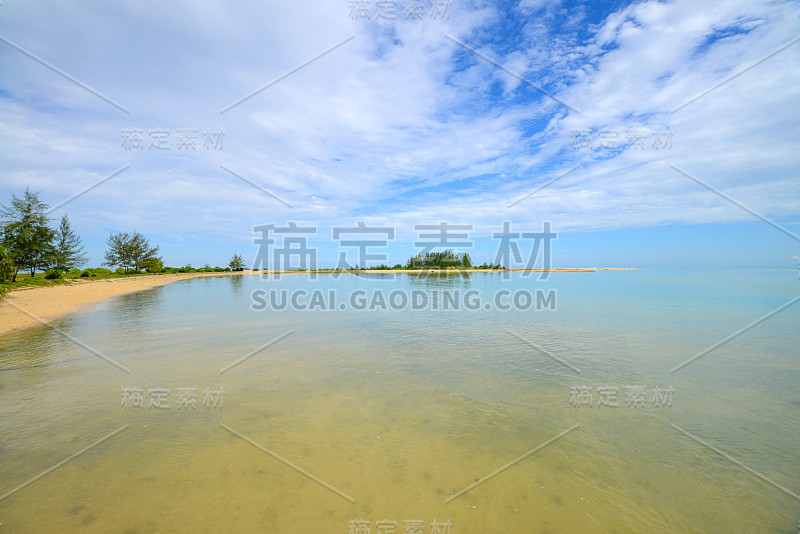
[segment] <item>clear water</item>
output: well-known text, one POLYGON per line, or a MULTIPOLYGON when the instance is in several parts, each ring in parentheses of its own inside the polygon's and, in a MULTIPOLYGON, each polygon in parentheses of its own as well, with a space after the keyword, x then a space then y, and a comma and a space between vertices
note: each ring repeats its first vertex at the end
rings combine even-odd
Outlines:
POLYGON ((0 339, 0 496, 114 432, 119 432, 0 501, 2 532, 351 532, 351 521, 367 521, 372 533, 386 519, 401 533, 407 520, 421 520, 427 534, 436 523, 450 522, 450 532, 797 532, 800 512, 800 494, 800 355, 800 303, 796 303, 671 375, 673 368, 800 294, 796 270, 714 270, 616 271, 552 274, 547 281, 490 273, 422 278, 404 274, 391 281, 350 275, 337 279, 297 275, 266 283, 257 276, 193 279, 115 298, 94 309, 58 319, 58 328, 129 369, 129 375, 53 330, 40 327, 0 339), (558 309, 518 311, 415 310, 253 311, 250 293, 260 288, 337 290, 337 296, 378 288, 407 290, 477 289, 485 296, 502 289, 556 289, 558 309), (143 388, 144 409, 123 407, 122 389, 143 388), (148 408, 150 388, 169 388, 168 409, 148 408), (196 388, 196 408, 177 409, 177 388, 196 388), (203 407, 205 389, 224 390, 222 407, 203 407), (618 387, 617 406, 600 405, 599 387, 618 387), (673 387, 671 406, 655 406, 655 387, 673 387), (571 398, 573 386, 592 390, 592 407, 571 398), (221 370, 291 329, 287 336, 221 374, 221 370), (645 388, 644 406, 625 403, 631 387, 645 388), (483 478, 514 461, 510 467, 482 482, 483 478), (569 432, 532 453, 537 447, 572 428, 569 432))

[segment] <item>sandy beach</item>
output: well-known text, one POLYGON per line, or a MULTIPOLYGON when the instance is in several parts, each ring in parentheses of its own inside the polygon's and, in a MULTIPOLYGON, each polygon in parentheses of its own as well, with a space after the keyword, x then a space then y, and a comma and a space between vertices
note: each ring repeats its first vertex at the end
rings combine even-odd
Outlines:
POLYGON ((153 276, 143 276, 127 278, 114 278, 98 280, 88 280, 76 279, 67 284, 45 287, 23 288, 11 291, 0 303, 0 336, 18 330, 39 324, 43 321, 48 321, 64 314, 86 309, 110 297, 147 289, 179 280, 209 276, 223 276, 253 274, 259 274, 252 271, 237 272, 164 274, 153 276))
MULTIPOLYGON (((23 288, 11 291, 0 303, 0 336, 15 331, 40 324, 65 314, 83 310, 111 297, 142 290, 184 279, 214 276, 230 276, 264 274, 264 272, 246 270, 239 272, 190 273, 95 280, 74 279, 68 284, 45 287, 23 288)), ((366 273, 408 273, 419 274, 440 273, 436 270, 407 270, 381 270, 349 271, 357 274, 366 273)), ((632 268, 552 268, 549 272, 592 272, 600 270, 632 270, 632 268)), ((488 270, 468 269, 457 271, 450 271, 450 275, 456 272, 493 272, 488 270)), ((280 271, 281 274, 306 274, 310 271, 280 271)), ((335 271, 313 271, 319 274, 330 274, 335 271)), ((508 269, 508 271, 519 272, 527 269, 508 269)), ((539 272, 543 269, 529 269, 533 272, 539 272)))

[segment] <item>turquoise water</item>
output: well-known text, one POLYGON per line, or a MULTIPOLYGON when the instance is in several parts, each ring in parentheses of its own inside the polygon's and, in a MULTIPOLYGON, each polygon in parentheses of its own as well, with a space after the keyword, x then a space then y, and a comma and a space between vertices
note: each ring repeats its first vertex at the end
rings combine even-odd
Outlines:
POLYGON ((552 273, 547 280, 495 273, 436 276, 368 276, 292 275, 268 282, 255 275, 187 280, 111 299, 96 308, 57 320, 59 329, 129 370, 129 374, 51 329, 39 327, 0 339, 0 494, 4 495, 86 447, 90 449, 0 501, 0 521, 7 532, 116 531, 124 532, 315 531, 347 533, 361 520, 379 533, 378 521, 389 520, 402 533, 405 521, 422 520, 426 534, 437 523, 451 522, 450 532, 797 532, 800 515, 800 449, 796 444, 800 421, 800 303, 794 304, 673 373, 672 369, 800 295, 800 283, 795 270, 697 269, 552 273), (352 309, 348 297, 379 292, 472 292, 484 299, 480 310, 352 309), (336 293, 334 310, 253 310, 253 291, 281 290, 336 293), (485 310, 497 291, 555 291, 555 309, 485 310), (123 406, 123 390, 141 388, 144 408, 123 406), (164 410, 148 406, 154 388, 170 389, 164 410), (194 389, 196 406, 177 407, 179 388, 194 389), (672 391, 671 404, 653 401, 656 389, 672 391), (591 392, 591 406, 574 397, 578 387, 591 392), (608 399, 600 406, 601 390, 617 394, 608 399))

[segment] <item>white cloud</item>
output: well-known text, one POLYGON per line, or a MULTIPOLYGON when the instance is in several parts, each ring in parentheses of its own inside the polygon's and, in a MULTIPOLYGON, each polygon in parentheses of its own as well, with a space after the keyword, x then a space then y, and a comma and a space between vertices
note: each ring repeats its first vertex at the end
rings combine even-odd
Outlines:
POLYGON ((27 3, 4 4, 0 33, 132 110, 129 116, 10 47, 0 42, 0 139, 5 189, 17 192, 29 184, 54 205, 126 164, 131 168, 67 206, 83 233, 131 229, 170 236, 175 241, 198 235, 217 241, 236 235, 245 240, 252 224, 311 218, 324 226, 372 218, 400 225, 443 220, 470 221, 478 227, 493 228, 506 219, 537 224, 547 217, 565 229, 594 229, 686 223, 753 220, 751 216, 670 169, 673 163, 772 218, 796 216, 800 202, 796 135, 800 117, 794 90, 800 83, 800 44, 790 47, 674 114, 669 112, 797 36, 796 10, 789 4, 729 2, 709 6, 690 2, 639 2, 588 25, 586 10, 568 9, 559 3, 523 2, 516 11, 521 32, 505 39, 496 26, 504 15, 491 8, 454 3, 449 21, 350 21, 346 2, 330 1, 304 7, 286 3, 251 6, 139 3, 116 6, 27 3), (183 127, 226 130, 223 151, 125 151, 120 146, 122 128, 166 128, 173 134, 183 127), (673 149, 613 152, 570 149, 574 130, 617 131, 621 143, 632 129, 673 131, 673 149), (581 111, 576 114, 448 40, 444 33, 457 37, 581 111), (356 38, 222 115, 218 111, 351 35, 356 38), (582 169, 508 210, 508 204, 578 163, 582 169), (291 210, 219 168, 220 162, 294 205, 291 210))

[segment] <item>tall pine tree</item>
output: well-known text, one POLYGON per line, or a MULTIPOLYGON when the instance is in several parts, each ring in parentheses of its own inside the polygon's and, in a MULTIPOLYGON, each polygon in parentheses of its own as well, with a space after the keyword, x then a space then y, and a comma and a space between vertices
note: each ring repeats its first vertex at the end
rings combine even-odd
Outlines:
POLYGON ((68 271, 69 269, 78 268, 87 263, 88 259, 86 255, 80 239, 72 229, 67 214, 62 217, 59 228, 56 231, 52 263, 55 268, 61 271, 68 271))
POLYGON ((12 281, 16 281, 16 276, 20 268, 28 269, 33 278, 37 269, 44 270, 49 267, 53 256, 53 245, 55 233, 49 226, 49 220, 47 216, 48 205, 39 199, 39 193, 32 192, 27 188, 22 199, 13 194, 10 206, 3 206, 0 215, 2 219, 2 226, 0 238, 2 245, 9 250, 15 266, 12 281))

